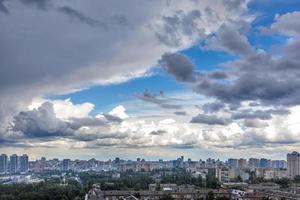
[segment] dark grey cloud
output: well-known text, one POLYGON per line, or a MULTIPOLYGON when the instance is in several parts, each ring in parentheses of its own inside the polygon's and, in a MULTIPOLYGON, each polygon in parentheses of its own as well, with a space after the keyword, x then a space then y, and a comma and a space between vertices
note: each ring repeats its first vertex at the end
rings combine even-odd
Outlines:
POLYGON ((58 11, 70 17, 72 18, 70 19, 74 19, 86 24, 93 26, 94 26, 98 25, 103 27, 107 27, 107 25, 106 24, 87 16, 79 11, 72 8, 68 6, 64 6, 59 8, 58 7, 58 11))
POLYGON ((225 104, 221 102, 214 102, 210 103, 207 103, 203 105, 199 108, 202 108, 205 113, 213 113, 219 111, 224 108, 225 108, 225 104))
POLYGON ((184 111, 177 111, 173 113, 176 115, 180 115, 183 116, 188 114, 184 111))
POLYGON ((173 54, 169 53, 165 53, 159 61, 160 64, 163 70, 172 75, 175 77, 177 81, 184 82, 195 82, 196 80, 196 76, 193 63, 185 56, 180 54, 175 53, 173 54))
POLYGON ((257 102, 251 102, 250 101, 249 106, 254 107, 259 106, 261 105, 257 102))
POLYGON ((205 45, 201 48, 208 50, 217 50, 224 51, 235 54, 239 55, 248 56, 253 54, 254 52, 253 48, 251 46, 248 41, 247 37, 239 33, 239 32, 236 27, 231 27, 230 25, 224 24, 219 28, 219 29, 216 34, 212 36, 205 41, 205 45))
POLYGON ((125 133, 116 132, 114 133, 105 133, 99 132, 97 133, 76 133, 71 137, 70 138, 75 140, 80 141, 88 142, 100 140, 107 139, 112 139, 119 140, 127 138, 129 136, 125 133))
POLYGON ((7 0, 0 0, 0 12, 4 13, 5 14, 9 14, 10 13, 8 9, 4 4, 4 2, 7 0))
POLYGON ((126 17, 127 16, 121 15, 116 15, 112 16, 112 18, 113 23, 114 23, 118 25, 121 25, 126 26, 132 28, 133 28, 133 26, 126 17))
POLYGON ((241 141, 235 146, 235 148, 244 147, 250 147, 248 146, 255 147, 262 147, 270 145, 275 145, 294 144, 299 142, 299 139, 294 137, 293 135, 282 133, 282 137, 278 138, 273 138, 271 139, 267 137, 269 135, 267 134, 261 133, 257 131, 247 131, 241 141))
POLYGON ((218 71, 214 71, 210 73, 208 73, 209 78, 214 79, 227 79, 228 77, 227 73, 226 72, 218 71))
POLYGON ((26 136, 31 137, 38 137, 63 136, 70 135, 74 132, 69 128, 68 123, 62 121, 57 118, 54 111, 53 106, 50 102, 47 102, 42 104, 39 108, 34 110, 25 112, 20 112, 14 119, 13 131, 19 131, 23 132, 26 136))
POLYGON ((56 115, 54 111, 53 104, 49 102, 46 102, 36 109, 27 111, 20 112, 17 116, 15 116, 12 128, 13 131, 18 131, 23 133, 25 137, 34 138, 49 138, 51 141, 51 137, 66 137, 73 138, 77 139, 87 137, 84 141, 89 140, 94 137, 100 138, 107 137, 100 134, 86 134, 80 135, 80 131, 77 131, 82 127, 105 127, 111 122, 121 122, 122 120, 112 116, 108 114, 105 114, 105 119, 94 117, 71 118, 67 121, 64 121, 56 117, 56 115))
POLYGON ((253 119, 268 120, 272 118, 272 115, 288 115, 290 112, 288 110, 284 109, 276 109, 260 110, 256 110, 254 111, 250 109, 246 109, 248 110, 241 110, 236 112, 232 114, 231 118, 236 120, 239 119, 253 119))
POLYGON ((200 114, 196 116, 191 119, 190 123, 197 123, 211 125, 227 125, 231 123, 232 122, 231 119, 218 117, 217 115, 210 115, 204 114, 200 114))
POLYGON ((278 58, 274 58, 268 53, 257 53, 246 58, 227 63, 227 66, 232 68, 231 75, 235 78, 227 82, 217 82, 211 79, 200 80, 194 88, 195 91, 204 95, 217 98, 221 101, 229 103, 237 103, 248 100, 249 101, 259 101, 264 104, 269 105, 296 105, 300 103, 299 99, 300 95, 300 80, 299 82, 300 72, 298 67, 300 64, 299 51, 294 51, 300 47, 300 41, 293 41, 287 45, 284 49, 282 57, 278 58))
POLYGON ((74 130, 77 130, 82 127, 85 126, 93 127, 98 126, 103 126, 107 125, 107 121, 106 121, 103 119, 98 118, 94 117, 85 117, 81 118, 70 118, 71 122, 68 123, 68 126, 74 130))
POLYGON ((155 104, 163 108, 170 109, 181 109, 182 107, 181 105, 177 104, 172 104, 172 102, 180 100, 178 99, 174 99, 165 97, 162 91, 161 91, 157 94, 151 94, 148 89, 145 89, 143 93, 144 94, 135 94, 134 96, 141 100, 155 104))
POLYGON ((167 132, 164 130, 157 130, 155 131, 151 131, 150 134, 153 135, 162 135, 167 132))
POLYGON ((222 1, 225 6, 229 9, 237 9, 241 8, 242 5, 245 4, 246 0, 224 0, 222 1))
POLYGON ((113 115, 107 114, 104 113, 103 116, 109 121, 114 122, 118 122, 118 123, 122 122, 122 119, 118 117, 113 115))
POLYGON ((187 13, 185 13, 181 10, 177 10, 175 14, 166 16, 163 16, 163 24, 161 28, 152 27, 156 33, 156 35, 160 42, 168 46, 175 47, 182 45, 183 41, 182 37, 186 37, 191 40, 194 36, 199 37, 199 35, 204 35, 204 33, 203 29, 199 28, 196 21, 200 19, 201 17, 201 12, 198 10, 193 10, 187 13))
POLYGON ((267 127, 268 125, 268 123, 255 119, 245 119, 243 123, 244 126, 250 128, 260 128, 267 127))
POLYGON ((171 148, 180 149, 191 149, 195 148, 195 143, 186 143, 182 144, 174 144, 170 145, 171 148))
POLYGON ((40 9, 45 10, 50 6, 51 2, 50 0, 20 0, 20 2, 26 5, 31 6, 35 6, 40 9))

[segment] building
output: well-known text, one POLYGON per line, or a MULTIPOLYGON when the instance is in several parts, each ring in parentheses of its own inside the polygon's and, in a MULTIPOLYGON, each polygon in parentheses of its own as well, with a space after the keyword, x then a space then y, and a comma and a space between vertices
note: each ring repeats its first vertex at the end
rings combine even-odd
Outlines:
POLYGON ((239 168, 243 168, 247 166, 247 160, 242 158, 241 157, 238 161, 238 166, 239 168))
POLYGON ((19 168, 21 173, 28 173, 29 169, 28 156, 29 155, 24 154, 23 155, 19 157, 20 164, 20 168, 19 168))
POLYGON ((289 178, 293 178, 298 175, 300 175, 300 154, 298 152, 294 151, 294 152, 287 154, 287 166, 288 176, 289 178))
POLYGON ((270 167, 269 164, 270 163, 268 159, 262 158, 260 159, 260 163, 259 167, 262 168, 266 168, 270 167))
POLYGON ((228 166, 233 168, 237 168, 238 166, 238 159, 235 159, 232 158, 228 159, 228 166))
POLYGON ((287 164, 285 160, 272 160, 272 168, 279 169, 283 169, 287 168, 287 164))
POLYGON ((258 168, 260 164, 260 160, 257 158, 250 158, 248 162, 249 166, 249 167, 254 168, 258 168))
POLYGON ((10 173, 12 174, 17 173, 19 168, 18 161, 18 156, 15 154, 14 154, 10 156, 10 173))
POLYGON ((62 167, 63 171, 69 171, 70 169, 70 159, 63 159, 63 166, 62 167))
POLYGON ((7 168, 8 164, 7 159, 7 155, 5 154, 1 154, 0 157, 0 174, 6 174, 7 172, 7 168))
POLYGON ((220 167, 222 168, 217 168, 216 173, 218 180, 223 183, 223 182, 228 183, 229 181, 229 168, 225 167, 220 167))

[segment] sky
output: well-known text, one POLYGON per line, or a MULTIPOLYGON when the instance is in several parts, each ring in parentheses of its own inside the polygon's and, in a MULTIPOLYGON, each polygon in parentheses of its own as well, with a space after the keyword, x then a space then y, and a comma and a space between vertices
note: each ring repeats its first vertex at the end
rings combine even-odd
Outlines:
POLYGON ((105 160, 116 157, 127 159, 134 159, 138 157, 154 160, 161 159, 175 159, 181 155, 196 160, 210 157, 224 160, 228 158, 252 157, 278 159, 285 159, 288 152, 300 150, 300 0, 148 0, 104 1, 92 0, 88 2, 81 0, 0 0, 0 153, 13 154, 29 154, 31 160, 46 156, 47 158, 96 159, 105 160))

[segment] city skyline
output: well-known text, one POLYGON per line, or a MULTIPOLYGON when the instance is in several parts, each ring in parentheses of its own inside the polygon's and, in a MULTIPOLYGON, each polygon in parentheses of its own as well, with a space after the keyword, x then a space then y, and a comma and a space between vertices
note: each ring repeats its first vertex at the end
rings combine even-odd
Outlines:
POLYGON ((33 159, 44 157, 77 159, 94 158, 104 160, 117 157, 129 159, 140 157, 149 160, 160 159, 172 159, 180 155, 194 159, 219 158, 219 159, 256 157, 276 160, 285 159, 288 153, 300 150, 300 19, 300 0, 202 0, 172 1, 168 0, 154 1, 117 0, 107 1, 90 0, 89 4, 81 0, 68 1, 40 0, 0 0, 0 152, 9 155, 13 152, 19 155, 27 154, 33 159))
MULTIPOLYGON (((125 157, 111 157, 107 159, 101 159, 94 157, 87 157, 83 159, 78 158, 64 157, 55 156, 53 157, 42 156, 38 158, 32 157, 31 158, 30 154, 24 153, 21 154, 13 153, 12 154, 0 153, 0 156, 5 154, 8 158, 11 156, 15 155, 19 157, 24 156, 24 155, 28 156, 28 161, 35 161, 44 159, 48 160, 59 159, 57 160, 62 160, 66 159, 74 161, 75 160, 91 160, 93 159, 101 161, 111 161, 115 159, 119 159, 125 161, 135 161, 139 160, 152 161, 161 161, 159 160, 166 161, 170 161, 178 159, 183 157, 185 162, 189 160, 194 161, 198 161, 203 160, 201 161, 206 161, 211 159, 216 161, 227 162, 230 160, 234 160, 238 161, 239 160, 243 160, 247 161, 248 165, 251 159, 257 159, 259 160, 264 159, 270 161, 287 161, 287 155, 291 154, 291 152, 287 153, 285 157, 280 159, 271 159, 267 157, 255 157, 251 156, 245 157, 230 157, 223 159, 221 159, 217 157, 211 157, 194 159, 182 155, 178 155, 174 157, 170 158, 164 158, 158 157, 154 159, 148 159, 144 157, 127 158, 125 157)), ((293 151, 292 153, 294 152, 298 153, 297 151, 293 151)), ((300 164, 300 159, 299 162, 300 164)))

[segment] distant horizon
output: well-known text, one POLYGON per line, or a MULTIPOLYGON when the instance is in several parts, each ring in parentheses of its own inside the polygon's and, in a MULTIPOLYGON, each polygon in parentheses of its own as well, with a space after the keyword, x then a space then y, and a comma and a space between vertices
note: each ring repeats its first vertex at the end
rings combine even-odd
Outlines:
MULTIPOLYGON (((46 159, 47 160, 60 159, 58 160, 69 159, 73 161, 76 160, 88 160, 95 159, 101 161, 107 161, 111 160, 112 161, 116 158, 120 158, 120 160, 131 161, 135 161, 139 158, 141 159, 145 159, 147 161, 160 161, 158 160, 169 161, 176 160, 182 156, 180 154, 178 157, 170 158, 156 158, 155 160, 154 156, 152 159, 144 157, 138 157, 133 158, 119 157, 118 156, 109 158, 107 159, 99 159, 95 157, 85 158, 80 158, 72 157, 74 158, 68 157, 52 157, 42 156, 38 158, 32 159, 30 155, 31 154, 25 153, 20 154, 14 153, 9 154, 7 153, 0 153, 0 155, 2 154, 6 154, 8 157, 14 154, 18 155, 16 156, 21 156, 25 154, 28 155, 29 161, 32 161, 41 160, 42 157, 45 157, 46 159)), ((246 159, 247 161, 251 158, 261 159, 276 160, 282 160, 286 161, 286 155, 284 159, 271 159, 267 157, 254 157, 256 156, 250 157, 230 157, 223 159, 216 158, 214 157, 210 157, 204 158, 194 159, 184 156, 184 161, 188 161, 188 159, 191 159, 193 161, 199 161, 200 159, 203 161, 205 161, 210 158, 210 159, 219 160, 223 162, 229 161, 227 160, 230 159, 246 159)), ((288 152, 291 153, 293 152, 288 152)))

